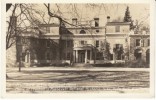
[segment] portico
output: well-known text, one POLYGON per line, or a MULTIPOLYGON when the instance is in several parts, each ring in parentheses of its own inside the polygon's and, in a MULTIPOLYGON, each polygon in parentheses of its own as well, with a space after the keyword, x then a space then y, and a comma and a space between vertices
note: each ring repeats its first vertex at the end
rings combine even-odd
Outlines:
POLYGON ((73 51, 73 62, 76 63, 90 63, 90 62, 92 59, 92 48, 90 47, 75 47, 73 51))

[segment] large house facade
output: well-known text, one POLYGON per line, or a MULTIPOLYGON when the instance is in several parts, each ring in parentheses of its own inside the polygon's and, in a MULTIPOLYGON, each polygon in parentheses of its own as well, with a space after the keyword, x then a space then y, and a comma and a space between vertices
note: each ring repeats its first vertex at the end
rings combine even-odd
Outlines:
MULTIPOLYGON (((21 55, 22 57, 22 61, 29 64, 37 63, 40 64, 51 64, 49 65, 65 63, 71 64, 76 63, 103 64, 108 63, 125 62, 125 60, 130 60, 140 59, 140 58, 149 63, 149 50, 150 40, 149 36, 150 36, 148 32, 144 31, 136 33, 135 34, 133 30, 130 30, 130 23, 128 22, 107 22, 106 26, 102 27, 98 26, 99 19, 95 17, 95 26, 92 27, 88 26, 69 27, 61 29, 59 25, 60 24, 45 24, 39 25, 40 29, 39 33, 31 31, 24 32, 21 34, 19 34, 17 42, 18 48, 17 57, 19 60, 21 55), (109 43, 109 58, 105 59, 103 52, 105 40, 109 43)), ((74 19, 73 18, 73 23, 78 20, 74 19)))
POLYGON ((72 26, 66 26, 59 23, 46 24, 42 24, 38 25, 38 28, 34 29, 28 30, 19 34, 17 38, 17 61, 23 61, 26 66, 30 66, 34 64, 43 65, 57 65, 65 63, 72 64, 80 63, 89 64, 98 64, 113 63, 111 64, 118 63, 123 63, 128 60, 134 60, 141 59, 147 63, 149 63, 150 47, 150 35, 148 30, 136 31, 130 28, 131 23, 123 21, 124 22, 110 21, 109 15, 107 18, 107 22, 105 26, 99 26, 100 20, 99 18, 95 18, 91 21, 83 21, 85 22, 80 21, 76 18, 72 18, 72 26))

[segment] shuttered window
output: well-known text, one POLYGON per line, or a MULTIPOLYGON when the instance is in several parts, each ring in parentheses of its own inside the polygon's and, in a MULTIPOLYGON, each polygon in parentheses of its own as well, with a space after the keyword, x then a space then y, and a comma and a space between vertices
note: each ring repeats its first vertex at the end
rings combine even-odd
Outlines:
POLYGON ((136 46, 140 46, 140 39, 136 39, 136 46))
POLYGON ((99 47, 99 40, 96 40, 96 47, 99 47))
POLYGON ((148 41, 148 45, 146 46, 150 46, 150 39, 146 40, 148 41))

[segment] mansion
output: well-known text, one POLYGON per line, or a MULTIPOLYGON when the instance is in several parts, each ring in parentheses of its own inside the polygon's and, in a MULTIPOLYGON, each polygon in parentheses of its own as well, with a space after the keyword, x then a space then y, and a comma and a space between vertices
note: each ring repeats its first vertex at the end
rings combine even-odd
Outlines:
POLYGON ((63 25, 59 23, 43 24, 38 25, 38 27, 33 29, 22 32, 18 35, 16 45, 17 43, 17 61, 22 60, 25 64, 30 66, 34 64, 43 65, 57 65, 65 63, 71 64, 70 65, 78 63, 91 64, 120 63, 124 63, 129 60, 138 60, 140 59, 149 64, 150 52, 150 35, 149 30, 136 31, 130 28, 132 22, 111 21, 110 15, 107 18, 107 22, 105 26, 99 26, 100 20, 99 18, 93 18, 92 22, 88 21, 82 22, 75 18, 72 19, 72 25, 70 26, 63 25))

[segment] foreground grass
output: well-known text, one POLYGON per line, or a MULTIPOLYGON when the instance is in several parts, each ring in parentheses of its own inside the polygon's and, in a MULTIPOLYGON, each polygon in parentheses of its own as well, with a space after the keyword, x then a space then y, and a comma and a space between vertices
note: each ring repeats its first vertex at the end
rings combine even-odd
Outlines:
POLYGON ((23 69, 21 73, 16 70, 7 70, 7 73, 9 77, 6 81, 6 88, 8 93, 39 93, 60 92, 75 92, 82 91, 89 92, 93 91, 100 92, 100 91, 105 92, 112 92, 123 93, 132 92, 136 91, 137 93, 140 92, 148 92, 149 90, 149 72, 147 71, 102 71, 78 70, 50 70, 42 68, 38 69, 34 69, 23 69))

